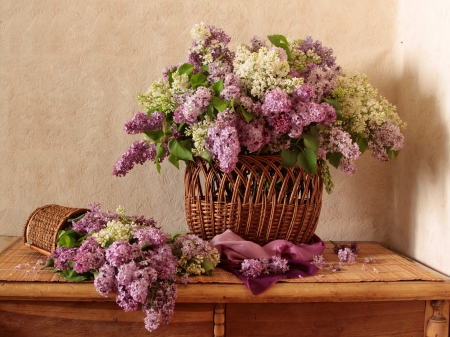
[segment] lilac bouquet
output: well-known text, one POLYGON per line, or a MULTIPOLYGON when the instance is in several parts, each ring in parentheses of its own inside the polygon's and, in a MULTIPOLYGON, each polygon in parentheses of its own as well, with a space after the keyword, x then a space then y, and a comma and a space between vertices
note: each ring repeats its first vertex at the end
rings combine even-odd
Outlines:
MULTIPOLYGON (((70 227, 59 232, 57 238, 57 247, 52 253, 45 267, 54 267, 53 272, 70 281, 81 281, 93 279, 96 290, 105 297, 112 292, 117 293, 116 303, 127 312, 134 311, 141 307, 146 314, 145 326, 148 331, 153 331, 162 323, 167 324, 172 317, 177 296, 177 288, 173 281, 179 269, 178 257, 173 254, 168 235, 156 227, 156 223, 152 218, 147 219, 142 216, 125 216, 125 209, 121 206, 115 213, 102 211, 99 204, 90 204, 90 210, 80 218, 74 219, 70 227)), ((197 237, 190 240, 195 241, 198 247, 197 255, 207 251, 209 255, 214 255, 207 243, 197 237)), ((217 264, 211 263, 208 270, 213 269, 217 264)), ((187 269, 184 273, 187 278, 191 270, 187 269)))
POLYGON ((349 175, 355 174, 355 160, 369 148, 376 159, 385 162, 398 154, 403 145, 404 138, 401 131, 406 125, 396 113, 396 109, 371 86, 367 76, 356 73, 345 72, 335 61, 332 50, 311 38, 289 40, 281 34, 268 36, 269 43, 257 37, 252 38, 250 45, 240 44, 234 52, 227 47, 231 39, 222 29, 201 23, 194 26, 190 32, 193 40, 185 62, 164 69, 162 78, 152 83, 147 92, 138 96, 138 100, 145 111, 137 113, 124 127, 126 134, 144 134, 144 139, 135 141, 116 164, 112 173, 117 176, 124 176, 137 164, 142 164, 149 160, 155 163, 159 172, 162 160, 166 159, 178 168, 179 160, 190 161, 196 156, 208 161, 218 161, 223 172, 229 173, 235 168, 239 154, 280 154, 284 167, 288 168, 297 164, 309 173, 321 173, 327 192, 331 193, 333 186, 329 169, 329 164, 349 175))

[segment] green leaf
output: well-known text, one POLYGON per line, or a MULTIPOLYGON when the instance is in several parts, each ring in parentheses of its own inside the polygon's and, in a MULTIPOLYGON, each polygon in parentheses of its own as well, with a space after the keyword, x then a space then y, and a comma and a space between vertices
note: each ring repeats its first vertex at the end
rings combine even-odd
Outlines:
POLYGON ((337 153, 327 153, 326 157, 329 162, 333 167, 337 168, 339 167, 340 161, 343 156, 343 154, 339 152, 335 152, 337 153))
POLYGON ((157 107, 153 108, 147 111, 148 116, 150 117, 151 114, 161 108, 162 107, 157 107))
POLYGON ((75 222, 81 220, 85 215, 85 213, 82 214, 75 218, 69 219, 66 221, 70 223, 71 222, 75 222))
POLYGON ((200 157, 206 161, 210 164, 212 164, 211 158, 210 156, 210 152, 207 150, 206 150, 201 153, 200 157))
POLYGON ((212 276, 212 271, 214 270, 214 266, 212 262, 206 259, 202 262, 201 266, 205 271, 205 272, 208 276, 212 276))
POLYGON ((194 66, 188 63, 186 63, 182 65, 178 68, 178 74, 180 75, 184 74, 189 75, 193 72, 194 68, 194 66))
POLYGON ((399 156, 397 155, 399 155, 401 150, 396 150, 394 151, 393 151, 395 158, 399 156))
POLYGON ((155 142, 157 143, 160 142, 161 137, 165 136, 164 135, 164 132, 161 130, 147 130, 143 132, 146 135, 155 142))
POLYGON ((302 152, 298 154, 297 158, 297 162, 300 167, 306 171, 309 172, 309 165, 304 153, 302 152))
POLYGON ((342 110, 342 106, 340 104, 337 100, 333 100, 324 98, 324 101, 335 108, 336 112, 336 114, 338 110, 342 110))
POLYGON ((164 158, 164 156, 166 152, 166 150, 162 144, 163 143, 158 143, 156 146, 156 155, 155 160, 159 158, 164 158))
POLYGON ((148 246, 149 248, 149 244, 146 242, 142 245, 141 250, 145 250, 148 246))
POLYGON ((174 71, 170 71, 169 73, 168 71, 168 78, 169 86, 172 87, 173 79, 173 75, 174 71))
POLYGON ((294 167, 297 162, 298 153, 288 149, 282 149, 281 152, 281 156, 283 167, 288 168, 294 167))
POLYGON ((212 119, 216 118, 215 117, 214 112, 214 107, 211 102, 210 106, 209 104, 207 108, 206 115, 208 116, 212 119))
POLYGON ((283 48, 286 52, 288 58, 288 62, 292 60, 291 52, 289 46, 289 44, 285 36, 281 35, 272 35, 268 36, 269 41, 275 46, 278 47, 283 48))
POLYGON ((312 135, 317 136, 319 135, 320 129, 318 126, 312 125, 314 126, 310 126, 310 130, 312 135))
POLYGON ((204 74, 198 73, 200 74, 195 74, 190 77, 190 81, 193 88, 194 89, 195 89, 200 86, 206 86, 207 84, 207 78, 204 74))
POLYGON ((193 157, 191 151, 184 147, 174 138, 171 138, 168 143, 168 148, 170 153, 175 155, 176 156, 180 159, 193 161, 193 157))
POLYGON ((229 106, 229 102, 219 97, 214 96, 211 100, 212 105, 219 111, 222 112, 229 106))
POLYGON ((90 272, 88 272, 80 274, 77 273, 73 270, 63 270, 63 271, 59 273, 59 276, 69 281, 75 282, 79 282, 94 278, 92 273, 90 272))
POLYGON ((175 232, 177 233, 172 233, 171 235, 171 239, 172 241, 176 239, 178 237, 185 234, 187 234, 190 232, 175 232))
POLYGON ((204 65, 201 67, 203 71, 208 72, 209 72, 209 65, 204 65))
POLYGON ((161 167, 160 162, 159 164, 159 160, 156 160, 155 163, 156 168, 158 173, 160 173, 161 167))
POLYGON ((388 156, 388 160, 391 160, 393 152, 390 147, 386 149, 387 154, 388 156))
POLYGON ((224 87, 223 79, 220 80, 216 82, 212 85, 209 88, 214 90, 216 95, 219 96, 222 91, 223 91, 224 87))
POLYGON ((359 137, 359 138, 356 143, 358 144, 361 154, 362 154, 367 150, 368 146, 368 141, 367 139, 363 137, 359 137))
POLYGON ((180 142, 180 143, 182 147, 190 151, 191 153, 192 151, 192 141, 191 139, 187 139, 180 142))
POLYGON ((54 258, 49 258, 46 262, 46 263, 42 269, 50 267, 54 267, 54 258))
POLYGON ((168 161, 174 165, 178 170, 179 168, 179 164, 178 157, 175 155, 171 153, 168 157, 168 161))
POLYGON ((250 122, 255 116, 254 114, 247 111, 242 107, 241 106, 241 110, 243 115, 247 122, 247 123, 251 123, 250 122))
POLYGON ((301 137, 303 138, 305 147, 312 150, 316 153, 317 153, 320 144, 319 140, 316 136, 309 134, 305 134, 301 137))
POLYGON ((306 148, 304 151, 306 159, 308 163, 309 168, 308 172, 313 172, 311 173, 317 174, 317 156, 315 151, 309 148, 306 148))
POLYGON ((105 244, 104 247, 104 248, 108 248, 110 246, 114 243, 114 240, 112 239, 108 239, 105 244))
POLYGON ((71 229, 70 230, 64 231, 59 235, 56 241, 57 245, 61 247, 67 248, 71 248, 77 246, 77 242, 82 236, 82 235, 75 231, 71 229))

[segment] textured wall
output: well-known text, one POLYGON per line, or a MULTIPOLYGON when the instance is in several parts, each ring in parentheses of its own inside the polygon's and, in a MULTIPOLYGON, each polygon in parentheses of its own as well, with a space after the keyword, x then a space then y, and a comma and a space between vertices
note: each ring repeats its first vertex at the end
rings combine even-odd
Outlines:
POLYGON ((389 230, 391 243, 394 248, 440 271, 450 275, 450 225, 450 174, 449 159, 450 149, 449 145, 450 121, 450 47, 447 42, 450 34, 450 3, 444 0, 433 2, 433 6, 429 6, 429 2, 421 1, 410 7, 410 1, 402 0, 399 4, 399 36, 402 47, 401 77, 399 78, 398 109, 408 113, 408 126, 405 136, 407 144, 397 163, 397 168, 394 172, 394 217, 389 230))
MULTIPOLYGON (((124 178, 115 178, 111 174, 114 163, 135 139, 122 131, 123 125, 139 108, 135 99, 136 92, 145 90, 160 74, 164 66, 183 61, 190 43, 189 31, 194 24, 201 21, 221 27, 232 36, 231 46, 248 41, 255 35, 282 34, 293 38, 311 35, 334 49, 338 62, 346 69, 367 73, 382 95, 395 103, 401 78, 398 71, 400 44, 397 34, 398 9, 396 0, 370 1, 280 1, 231 0, 225 1, 162 0, 120 1, 92 0, 55 1, 0 0, 0 107, 1 111, 0 152, 0 235, 19 235, 29 213, 37 207, 50 203, 72 206, 85 206, 92 201, 98 201, 111 210, 122 204, 132 213, 151 215, 168 231, 184 230, 183 172, 164 164, 160 175, 152 165, 139 166, 124 178)), ((366 155, 357 162, 358 173, 351 178, 333 170, 336 186, 334 194, 325 197, 318 232, 323 239, 388 241, 388 228, 393 216, 393 178, 398 163, 381 164, 366 155)))

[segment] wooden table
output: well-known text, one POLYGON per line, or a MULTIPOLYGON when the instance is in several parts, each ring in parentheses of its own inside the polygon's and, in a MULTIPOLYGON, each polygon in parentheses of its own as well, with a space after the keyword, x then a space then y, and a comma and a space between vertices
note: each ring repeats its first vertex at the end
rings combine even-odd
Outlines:
MULTIPOLYGON (((174 315, 170 324, 161 326, 149 336, 225 336, 229 337, 246 336, 419 336, 448 337, 449 306, 450 300, 450 281, 447 277, 445 282, 417 281, 390 282, 328 283, 279 283, 256 298, 241 284, 197 284, 179 285, 179 294, 174 315)), ((0 281, 0 336, 50 336, 57 335, 80 336, 139 336, 148 334, 143 325, 144 312, 125 313, 115 302, 114 295, 106 299, 97 293, 91 283, 6 282, 0 281)))

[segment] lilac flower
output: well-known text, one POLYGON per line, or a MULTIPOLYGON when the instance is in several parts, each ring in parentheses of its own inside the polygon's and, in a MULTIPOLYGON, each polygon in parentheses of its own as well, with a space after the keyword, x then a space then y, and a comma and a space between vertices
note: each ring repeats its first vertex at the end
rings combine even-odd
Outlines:
POLYGON ((177 108, 174 113, 174 121, 178 123, 185 122, 192 126, 198 120, 199 115, 204 112, 206 108, 209 104, 212 96, 211 90, 204 87, 198 87, 195 93, 188 97, 183 105, 177 108))
POLYGON ((324 97, 329 96, 337 87, 337 78, 340 73, 340 67, 324 68, 319 67, 312 63, 307 69, 308 69, 304 75, 305 84, 310 85, 313 89, 313 95, 311 96, 311 100, 317 103, 321 103, 324 97))
POLYGON ((138 309, 139 303, 132 298, 132 297, 126 289, 127 288, 119 286, 117 295, 116 299, 116 303, 126 312, 130 312, 134 311, 138 309))
POLYGON ((354 161, 350 159, 343 157, 342 159, 341 157, 340 163, 338 169, 346 174, 346 175, 350 176, 354 175, 356 171, 356 167, 354 161))
POLYGON ((268 264, 268 269, 269 273, 274 273, 276 274, 285 273, 289 270, 288 261, 285 259, 280 257, 274 256, 269 259, 268 264))
POLYGON ((154 309, 155 308, 151 308, 147 310, 146 311, 146 318, 144 319, 145 327, 149 332, 151 332, 155 330, 159 327, 161 319, 161 314, 154 309))
POLYGON ((349 133, 338 127, 332 127, 330 131, 329 142, 329 150, 332 152, 338 152, 342 153, 345 158, 352 159, 354 160, 358 158, 360 154, 359 146, 353 142, 349 133))
POLYGON ((269 135, 265 128, 263 120, 258 118, 253 118, 249 124, 243 119, 238 120, 236 128, 238 132, 239 138, 239 143, 243 146, 247 148, 250 153, 256 152, 266 145, 269 141, 269 135))
POLYGON ((139 248, 125 241, 116 241, 110 245, 106 250, 105 258, 108 263, 113 266, 118 267, 129 262, 137 257, 138 252, 137 251, 139 248))
POLYGON ((73 261, 74 258, 76 254, 77 250, 76 248, 65 248, 57 247, 52 253, 49 258, 54 258, 54 267, 58 268, 60 270, 65 270, 70 269, 69 262, 73 261))
POLYGON ((116 271, 114 267, 106 263, 99 269, 99 275, 95 278, 94 283, 96 290, 102 295, 106 297, 108 294, 117 290, 117 284, 115 276, 116 271))
POLYGON ((122 156, 117 162, 114 168, 113 173, 117 177, 124 176, 137 164, 144 164, 148 159, 154 160, 156 155, 156 150, 153 143, 153 147, 148 144, 145 140, 136 140, 131 146, 122 156))
POLYGON ((332 56, 333 52, 334 51, 330 48, 324 47, 320 41, 316 40, 315 42, 313 41, 311 36, 307 36, 300 47, 300 50, 306 53, 308 50, 312 50, 316 55, 320 56, 321 60, 321 61, 320 65, 330 67, 334 66, 336 57, 332 56))
POLYGON ((306 85, 303 85, 299 88, 295 90, 294 91, 292 95, 294 100, 296 103, 300 102, 304 103, 309 102, 312 97, 314 93, 313 88, 309 85, 304 84, 306 85))
POLYGON ((341 263, 346 262, 350 264, 352 264, 355 262, 357 255, 358 254, 353 253, 351 249, 349 248, 343 248, 345 249, 340 249, 338 253, 338 257, 341 263))
POLYGON ((163 70, 162 76, 163 74, 163 78, 167 83, 169 80, 169 72, 172 72, 177 69, 176 68, 175 66, 169 65, 171 66, 166 66, 163 70))
POLYGON ((220 96, 226 100, 230 101, 234 99, 238 99, 240 96, 240 88, 236 86, 232 85, 228 86, 226 86, 222 92, 221 91, 220 96))
POLYGON ((326 265, 326 263, 323 255, 316 255, 318 256, 313 256, 313 263, 316 267, 320 268, 324 268, 326 265))
POLYGON ((238 157, 240 150, 240 145, 236 128, 236 123, 237 123, 235 115, 228 109, 219 114, 215 125, 211 125, 208 129, 208 133, 204 143, 210 152, 212 160, 218 160, 222 171, 228 173, 233 171, 238 161, 238 157))
POLYGON ((109 221, 115 220, 118 218, 117 214, 105 211, 102 211, 99 203, 91 203, 89 205, 90 209, 86 212, 83 218, 77 221, 72 223, 72 229, 82 234, 86 234, 90 233, 97 232, 104 228, 109 221))
POLYGON ((279 88, 278 87, 266 93, 262 107, 262 111, 265 116, 270 116, 273 114, 277 114, 281 112, 288 112, 291 110, 292 104, 291 100, 290 100, 288 95, 279 88))
POLYGON ((138 244, 142 246, 142 245, 146 244, 150 246, 159 246, 165 244, 167 241, 167 234, 162 231, 156 228, 140 228, 133 234, 134 238, 138 240, 138 244))
POLYGON ((387 148, 389 148, 393 151, 397 151, 403 148, 404 141, 404 137, 399 128, 392 120, 386 120, 388 121, 378 126, 374 121, 370 122, 366 131, 366 135, 371 138, 369 138, 369 143, 368 147, 372 152, 372 156, 380 161, 385 162, 389 160, 389 157, 387 152, 387 148))
POLYGON ((254 277, 252 278, 259 276, 264 271, 265 267, 263 263, 259 260, 255 259, 246 259, 242 262, 241 266, 241 270, 240 270, 243 276, 248 277, 254 277))
POLYGON ((144 132, 146 130, 157 130, 162 128, 162 124, 164 119, 164 114, 158 111, 154 111, 149 117, 146 113, 140 112, 136 113, 136 115, 129 121, 124 124, 124 129, 127 134, 136 134, 144 132))
POLYGON ((261 47, 265 47, 266 46, 265 41, 263 41, 260 37, 256 36, 254 36, 251 40, 251 46, 250 50, 253 52, 258 52, 261 47))
POLYGON ((73 267, 76 272, 80 274, 92 270, 98 269, 104 264, 105 260, 105 255, 104 250, 97 242, 93 236, 87 238, 84 242, 78 249, 74 258, 74 262, 73 267))

